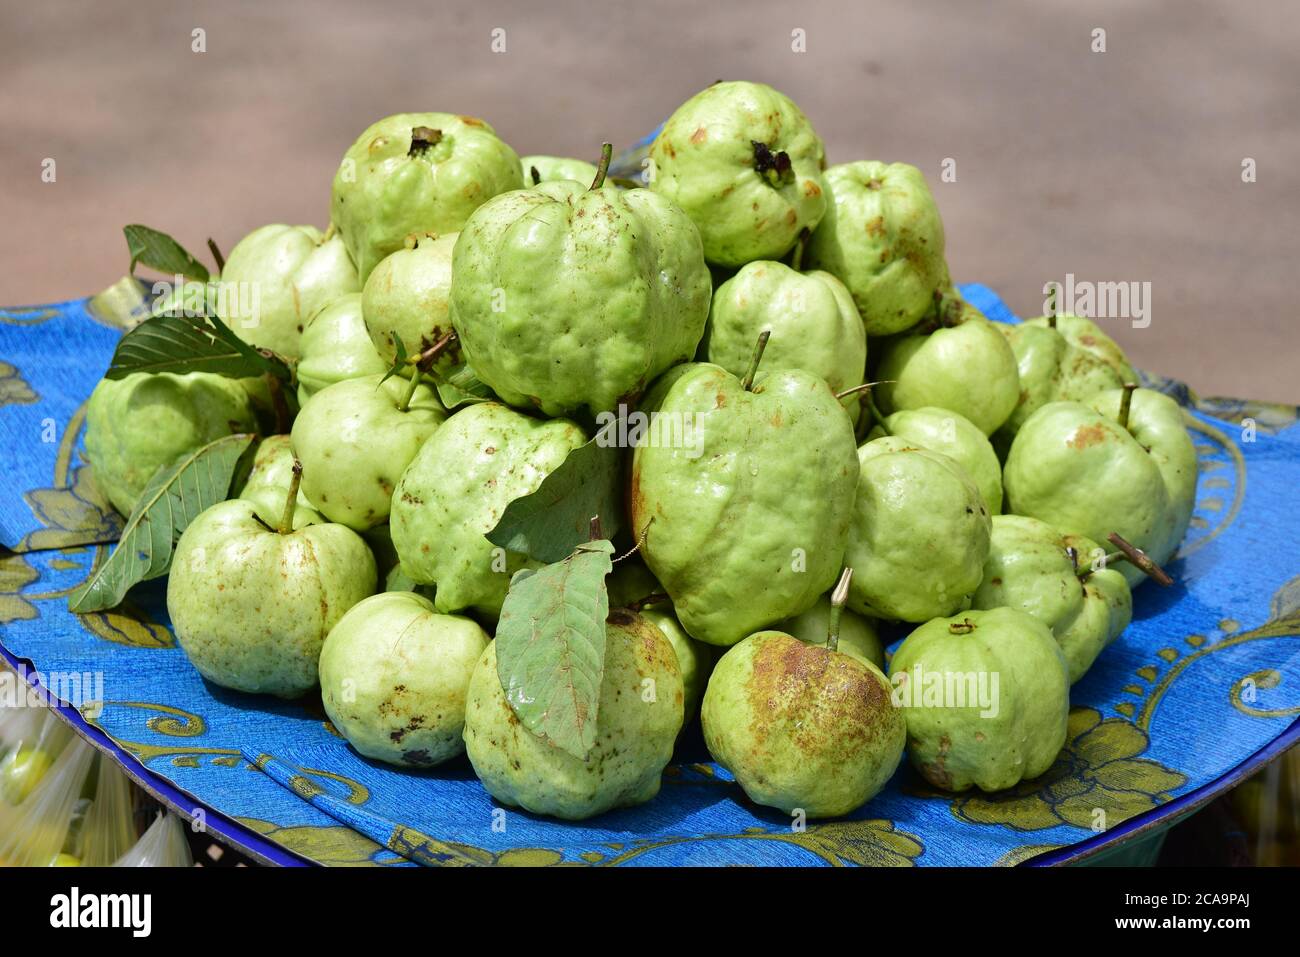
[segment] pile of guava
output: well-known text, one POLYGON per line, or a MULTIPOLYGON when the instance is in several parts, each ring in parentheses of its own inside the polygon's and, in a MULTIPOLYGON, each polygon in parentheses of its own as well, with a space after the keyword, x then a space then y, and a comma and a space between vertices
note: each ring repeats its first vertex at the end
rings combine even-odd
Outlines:
POLYGON ((169 295, 123 342, 149 343, 153 365, 117 364, 89 399, 85 448, 97 486, 137 530, 204 476, 221 475, 214 501, 175 521, 166 600, 177 641, 204 680, 252 696, 320 696, 333 728, 366 758, 419 770, 464 758, 500 805, 573 820, 652 800, 685 728, 698 719, 705 747, 736 783, 735 797, 809 819, 850 815, 885 787, 905 755, 930 787, 997 792, 1046 772, 1064 745, 1071 689, 1131 621, 1132 590, 1174 555, 1192 517, 1196 457, 1175 401, 1143 387, 1117 345, 1088 317, 1052 314, 1014 326, 990 322, 951 282, 936 199, 918 167, 863 159, 831 165, 809 117, 785 95, 761 82, 716 82, 681 105, 662 127, 634 179, 611 173, 608 143, 597 161, 517 154, 486 121, 451 113, 402 113, 375 122, 346 150, 333 183, 328 227, 262 225, 200 275, 197 295, 169 295), (213 469, 234 435, 247 449, 213 469))

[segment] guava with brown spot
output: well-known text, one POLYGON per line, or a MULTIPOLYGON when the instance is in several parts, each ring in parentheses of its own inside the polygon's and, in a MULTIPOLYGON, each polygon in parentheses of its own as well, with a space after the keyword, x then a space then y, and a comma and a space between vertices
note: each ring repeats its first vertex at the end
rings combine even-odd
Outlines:
POLYGON ((781 631, 756 632, 726 652, 716 666, 706 689, 701 714, 705 742, 714 758, 732 773, 751 801, 792 814, 802 811, 809 818, 837 817, 853 812, 883 788, 902 760, 907 729, 901 713, 892 705, 889 681, 876 666, 848 654, 804 642, 781 631))
POLYGON ((461 754, 467 694, 471 675, 490 638, 469 618, 438 614, 430 600, 411 592, 391 592, 370 596, 352 607, 331 630, 322 648, 319 669, 323 705, 333 724, 362 755, 401 766, 430 767, 461 754))
POLYGON ((1069 681, 1065 657, 1048 627, 1026 611, 1005 607, 969 611, 947 618, 936 618, 915 629, 897 649, 891 661, 890 682, 905 720, 909 759, 926 781, 945 790, 960 792, 975 787, 987 792, 1004 790, 1049 770, 1065 742, 1069 703, 1069 681))
POLYGON ((296 481, 281 500, 285 505, 278 525, 271 525, 255 503, 235 498, 210 507, 191 522, 177 543, 167 584, 167 608, 177 640, 196 669, 211 682, 234 690, 293 698, 317 685, 319 656, 326 636, 348 609, 375 591, 378 576, 370 549, 356 533, 342 525, 327 523, 296 526, 296 481))
POLYGON ((583 820, 616 808, 641 804, 655 797, 683 720, 683 689, 677 660, 671 644, 658 628, 635 613, 615 610, 606 622, 606 651, 598 701, 596 742, 584 761, 526 729, 510 707, 498 674, 495 643, 489 644, 474 669, 469 688, 464 737, 468 757, 485 789, 501 804, 566 820, 583 820))
MULTIPOLYGON (((365 327, 375 350, 386 367, 395 363, 399 339, 408 355, 415 356, 438 344, 451 332, 450 303, 453 252, 459 233, 440 234, 420 233, 406 237, 403 246, 379 262, 366 281, 361 299, 365 327)), ((448 370, 460 360, 460 348, 454 342, 448 344, 438 355, 432 367, 436 371, 448 370)))

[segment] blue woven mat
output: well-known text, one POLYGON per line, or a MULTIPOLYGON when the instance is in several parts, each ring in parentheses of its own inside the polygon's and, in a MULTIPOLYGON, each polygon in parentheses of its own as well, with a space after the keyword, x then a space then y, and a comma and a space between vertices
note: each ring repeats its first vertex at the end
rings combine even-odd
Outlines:
MULTIPOLYGON (((1172 816, 1300 736, 1300 501, 1300 437, 1295 408, 1226 400, 1200 400, 1178 382, 1152 382, 1184 403, 1201 462, 1197 510, 1180 558, 1169 566, 1179 582, 1172 590, 1143 585, 1135 595, 1135 621, 1075 688, 1068 746, 1051 772, 1006 794, 953 796, 930 792, 905 764, 885 791, 851 818, 792 831, 787 817, 749 805, 727 774, 709 762, 696 728, 686 733, 655 801, 580 824, 559 823, 495 807, 463 759, 425 774, 404 774, 361 759, 328 726, 318 700, 289 703, 228 692, 204 682, 187 663, 167 627, 164 581, 139 586, 120 610, 78 617, 67 612, 66 596, 106 554, 120 523, 82 480, 81 434, 85 400, 105 367, 120 331, 95 319, 82 301, 0 313, 0 429, 6 476, 0 506, 0 583, 0 644, 44 672, 102 673, 104 705, 94 722, 149 770, 207 805, 309 859, 328 864, 787 864, 984 865, 1060 859, 1172 816), (1095 833, 1100 808, 1109 831, 1095 833)), ((962 292, 992 320, 1017 321, 991 290, 970 284, 962 292)))

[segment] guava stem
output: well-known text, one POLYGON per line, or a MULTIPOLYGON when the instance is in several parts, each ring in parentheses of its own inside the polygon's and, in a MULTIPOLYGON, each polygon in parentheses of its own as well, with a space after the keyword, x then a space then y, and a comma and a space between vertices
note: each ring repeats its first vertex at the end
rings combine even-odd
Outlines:
POLYGON ((653 592, 628 604, 628 608, 635 611, 639 611, 650 605, 662 603, 670 600, 670 596, 666 593, 662 592, 653 592))
POLYGON ((949 632, 952 634, 969 634, 974 632, 975 628, 975 624, 968 618, 960 622, 954 622, 949 625, 949 632))
POLYGON ((599 515, 595 515, 590 518, 589 523, 589 541, 597 541, 603 538, 603 531, 601 519, 599 515))
POLYGON ((453 330, 440 337, 434 344, 412 359, 408 360, 420 370, 426 369, 438 355, 442 353, 450 344, 458 339, 457 333, 453 330))
POLYGON ((421 374, 418 367, 411 370, 411 375, 408 387, 397 407, 398 412, 407 412, 421 379, 421 374))
POLYGON ((742 381, 742 388, 746 391, 752 391, 753 384, 761 359, 771 335, 771 330, 764 330, 758 337, 757 344, 746 373, 742 381))
POLYGON ((1174 583, 1172 577, 1143 551, 1113 531, 1108 537, 1109 541, 1119 549, 1124 558, 1162 586, 1168 587, 1174 583))
POLYGON ((292 468, 292 475, 285 507, 277 530, 281 534, 290 534, 293 530, 293 521, 296 505, 296 500, 301 482, 302 468, 301 462, 295 457, 292 468))
POLYGON ((321 241, 321 245, 329 241, 337 234, 337 227, 335 223, 331 221, 328 225, 327 229, 323 235, 321 241))
POLYGON ((1124 391, 1121 400, 1118 418, 1118 422, 1124 429, 1128 430, 1133 392, 1139 387, 1136 383, 1125 383, 1123 387, 1124 391))
POLYGON ((530 166, 530 176, 532 180, 532 185, 537 186, 541 181, 540 174, 536 166, 530 166))
POLYGON ((840 624, 843 608, 847 600, 849 587, 853 574, 853 567, 845 567, 831 594, 831 605, 826 646, 829 651, 837 651, 840 631, 840 624))
POLYGON ((898 380, 879 380, 874 382, 869 382, 849 388, 835 394, 835 398, 842 401, 843 399, 860 392, 867 393, 869 398, 872 387, 882 384, 893 384, 898 380))
POLYGON ((412 127, 411 144, 408 151, 408 157, 420 155, 441 141, 443 135, 441 130, 422 126, 412 127))
POLYGON ((811 231, 806 227, 801 229, 797 242, 795 245, 791 261, 791 269, 797 272, 801 270, 802 263, 804 256, 806 246, 811 236, 811 231))
POLYGON ((887 436, 893 434, 887 425, 885 420, 886 418, 879 409, 876 403, 874 393, 870 393, 867 400, 869 409, 872 417, 876 423, 887 436))
POLYGON ((225 259, 214 239, 210 237, 207 240, 207 244, 216 264, 218 273, 224 271, 225 265, 225 259))
POLYGON ((607 142, 602 144, 601 157, 597 169, 597 173, 590 188, 592 190, 601 189, 604 184, 612 157, 612 144, 607 142))

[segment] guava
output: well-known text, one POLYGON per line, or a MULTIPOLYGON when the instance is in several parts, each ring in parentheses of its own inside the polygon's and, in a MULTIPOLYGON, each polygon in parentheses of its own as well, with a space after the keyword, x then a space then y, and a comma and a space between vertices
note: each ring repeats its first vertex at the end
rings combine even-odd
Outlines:
POLYGON ((459 231, 476 208, 498 194, 524 187, 519 157, 482 119, 445 113, 403 113, 386 117, 367 128, 346 152, 332 184, 331 218, 338 226, 363 283, 382 259, 402 248, 406 236, 416 233, 450 234, 459 231))
POLYGON ((652 172, 649 188, 681 208, 699 228, 705 257, 712 263, 733 267, 757 260, 777 260, 788 252, 804 230, 815 230, 828 208, 821 177, 825 164, 824 146, 805 115, 787 96, 765 84, 741 81, 715 83, 682 104, 662 127, 649 148, 652 172))
POLYGON ((957 616, 936 618, 916 628, 895 652, 891 662, 891 682, 907 726, 908 753, 913 766, 933 786, 958 793, 974 786, 985 792, 1002 791, 1050 769, 1065 742, 1069 707, 1067 666, 1061 650, 1047 626, 1026 612, 1007 607, 963 612, 957 616))
MULTIPOLYGON (((453 251, 460 233, 437 236, 426 233, 408 236, 403 247, 381 260, 367 279, 362 296, 365 324, 374 347, 385 364, 390 365, 397 359, 397 342, 399 338, 408 355, 415 356, 429 349, 451 332, 450 303, 453 251)), ((460 358, 457 346, 445 349, 436 359, 436 367, 446 369, 460 358)))
POLYGON ((851 292, 869 336, 883 336, 907 330, 931 310, 933 293, 947 282, 944 227, 922 172, 912 165, 864 160, 830 167, 822 176, 827 196, 826 217, 813 234, 805 254, 804 266, 827 271, 838 277, 851 292))
POLYGON ((446 418, 446 413, 432 389, 395 376, 385 380, 381 374, 335 382, 314 395, 294 421, 291 446, 303 466, 302 489, 323 515, 358 532, 388 522, 394 488, 411 460, 446 418))
POLYGON ((953 411, 936 407, 921 407, 891 414, 867 436, 871 439, 890 434, 932 451, 946 455, 962 467, 979 489, 990 515, 995 516, 1001 512, 1003 494, 1000 462, 987 436, 965 417, 953 411))
POLYGON ((46 775, 55 761, 47 751, 39 747, 21 746, 9 752, 0 762, 0 800, 11 806, 19 805, 26 799, 46 775))
POLYGON ((678 619, 691 637, 716 645, 733 645, 756 630, 806 611, 836 581, 847 540, 857 473, 853 429, 848 416, 822 378, 799 369, 757 374, 751 385, 714 364, 700 363, 676 369, 655 386, 643 406, 655 423, 638 442, 633 455, 629 505, 633 533, 645 561, 672 600, 678 619))
POLYGON ((120 513, 129 515, 154 473, 162 467, 224 435, 256 431, 256 420, 246 391, 235 380, 208 373, 171 374, 133 373, 119 380, 102 379, 92 392, 86 411, 85 453, 93 469, 96 484, 120 513))
POLYGON ((966 609, 980 583, 989 547, 990 517, 982 495, 968 474, 952 459, 893 435, 869 441, 858 450, 860 471, 844 563, 854 569, 847 604, 856 611, 879 618, 918 622, 966 609))
POLYGON ((1130 589, 1121 572, 1104 564, 1106 552, 1087 538, 1066 536, 1038 519, 1015 515, 1001 515, 993 517, 990 550, 984 566, 984 577, 972 600, 973 609, 1008 607, 1024 611, 1048 626, 1061 647, 1067 664, 1070 682, 1075 683, 1086 673, 1102 650, 1117 638, 1133 617, 1130 589))
POLYGON ((523 554, 496 547, 484 536, 495 528, 509 502, 535 491, 547 475, 562 464, 570 452, 587 442, 587 435, 573 422, 561 419, 541 420, 526 416, 494 401, 465 407, 449 418, 417 452, 398 483, 391 502, 390 529, 403 571, 416 583, 437 585, 436 605, 444 614, 471 608, 489 617, 498 616, 512 576, 518 569, 541 566, 523 554))
POLYGON ((487 634, 469 618, 438 614, 430 600, 407 591, 374 595, 353 606, 329 632, 321 652, 319 670, 323 705, 333 724, 362 755, 397 765, 430 767, 462 753, 467 692, 474 667, 489 642, 487 634))
POLYGON ((658 794, 662 772, 671 757, 675 740, 683 722, 683 689, 677 661, 670 642, 656 626, 630 611, 614 610, 607 619, 605 659, 597 713, 597 741, 583 761, 523 726, 507 701, 498 673, 495 643, 489 644, 475 667, 469 686, 464 738, 469 760, 487 791, 501 804, 567 820, 582 820, 616 808, 644 803, 658 794), (647 700, 646 687, 654 687, 654 694, 647 700))
POLYGON ((502 195, 479 207, 462 230, 453 255, 451 317, 467 361, 481 380, 507 403, 557 417, 587 409, 596 414, 634 400, 663 370, 694 357, 708 314, 711 288, 697 230, 684 213, 660 196, 645 189, 620 190, 610 185, 592 189, 569 180, 502 195))
MULTIPOLYGON (((268 435, 258 443, 251 467, 239 492, 239 497, 248 498, 255 492, 269 490, 279 495, 282 505, 284 493, 293 482, 293 467, 295 458, 291 445, 291 435, 268 435)), ((315 511, 314 505, 299 486, 297 498, 297 507, 315 511)))
MULTIPOLYGON (((883 670, 885 663, 884 647, 873 620, 846 608, 841 610, 837 651, 883 670)), ((832 606, 830 595, 824 593, 811 608, 799 615, 779 623, 775 629, 810 644, 824 646, 827 642, 832 606)))
POLYGON ((531 155, 520 158, 526 187, 545 182, 564 180, 576 181, 588 185, 595 181, 599 169, 593 164, 579 159, 541 155, 531 155))
POLYGON ((217 302, 219 318, 243 340, 291 359, 299 358, 301 337, 308 320, 319 310, 341 296, 361 291, 357 271, 342 241, 333 228, 323 233, 314 227, 275 224, 260 227, 241 239, 231 251, 222 271, 217 302))
POLYGON ((293 483, 284 497, 287 506, 278 524, 271 526, 252 501, 229 499, 202 512, 189 524, 176 546, 167 585, 167 608, 178 642, 202 677, 232 690, 293 698, 317 685, 319 656, 326 636, 347 610, 376 590, 376 564, 368 546, 354 531, 332 522, 294 528, 297 485, 293 483))
MULTIPOLYGON (((763 369, 768 372, 798 368, 821 376, 836 394, 865 382, 867 339, 861 318, 845 286, 829 273, 818 271, 801 273, 780 262, 759 261, 746 264, 733 276, 715 289, 707 329, 701 347, 704 359, 740 377, 746 373, 760 332, 769 331, 771 336, 763 356, 763 369)), ((842 400, 855 421, 860 407, 858 394, 842 400)))
POLYGON ((301 357, 297 366, 298 400, 304 406, 312 396, 327 386, 341 381, 384 373, 390 364, 381 359, 370 339, 362 312, 362 296, 353 292, 338 298, 311 317, 305 326, 300 345, 301 357))
POLYGON ((658 627, 673 647, 681 676, 683 688, 684 723, 689 723, 696 715, 710 675, 719 655, 717 647, 691 638, 685 631, 671 609, 671 605, 666 602, 643 609, 639 613, 643 618, 658 627))
POLYGON ((986 436, 992 434, 1014 410, 1020 394, 1016 358, 1005 337, 974 306, 947 296, 940 308, 943 318, 937 328, 927 324, 881 342, 876 377, 881 383, 876 392, 880 408, 884 413, 935 406, 957 412, 977 426, 986 436))
POLYGON ((902 761, 907 732, 901 712, 892 705, 890 684, 876 666, 851 655, 805 642, 779 631, 762 631, 727 650, 713 671, 702 705, 701 718, 706 745, 716 761, 730 771, 752 801, 793 815, 801 811, 809 818, 837 817, 854 811, 882 789, 902 761))
MULTIPOLYGON (((1008 453, 1003 478, 1009 512, 1038 518, 1062 531, 1104 543, 1115 532, 1162 564, 1177 550, 1191 514, 1196 476, 1195 452, 1183 426, 1181 409, 1170 398, 1141 388, 1134 393, 1126 427, 1116 420, 1123 390, 1099 394, 1093 401, 1109 415, 1088 404, 1064 401, 1047 403, 1030 416, 1019 429, 1008 453)), ((1132 588, 1144 579, 1142 571, 1126 564, 1120 569, 1132 588)))
POLYGON ((1126 383, 1138 381, 1137 374, 1127 361, 1120 347, 1090 319, 1067 314, 1055 317, 1054 325, 1045 316, 1017 324, 997 324, 1016 356, 1020 394, 1017 405, 998 431, 998 440, 1007 448, 1021 424, 1033 413, 1047 402, 1064 400, 1086 402, 1102 391, 1120 388, 1126 383))

